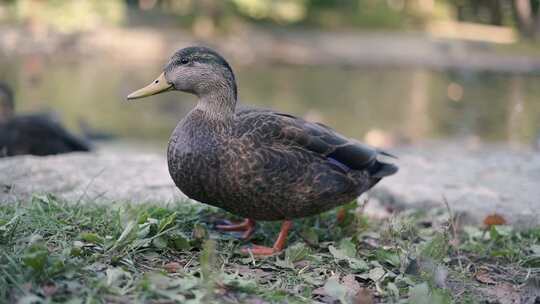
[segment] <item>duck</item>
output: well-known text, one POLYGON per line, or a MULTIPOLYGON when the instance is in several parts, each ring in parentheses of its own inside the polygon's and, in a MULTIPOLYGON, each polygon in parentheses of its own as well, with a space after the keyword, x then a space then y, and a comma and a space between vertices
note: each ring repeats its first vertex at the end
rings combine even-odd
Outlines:
POLYGON ((15 103, 14 94, 11 88, 5 83, 0 82, 0 157, 4 157, 20 155, 29 155, 44 156, 72 152, 86 152, 91 151, 91 146, 87 141, 72 134, 68 131, 57 121, 48 114, 44 113, 36 113, 21 115, 15 115, 15 103))
POLYGON ((195 201, 221 208, 245 219, 241 222, 216 225, 219 230, 241 232, 244 239, 248 239, 254 231, 256 221, 282 221, 281 229, 272 247, 254 245, 241 248, 242 253, 257 256, 268 256, 281 252, 286 246, 287 237, 295 219, 312 216, 351 202, 386 177, 395 174, 398 170, 397 165, 380 159, 391 154, 345 137, 326 125, 307 121, 297 116, 269 109, 238 105, 238 91, 235 75, 230 65, 218 52, 204 46, 191 46, 176 51, 168 61, 159 76, 148 85, 128 95, 127 100, 135 100, 170 91, 178 91, 193 94, 197 97, 197 102, 193 109, 178 123, 169 140, 167 151, 167 160, 170 176, 180 191, 195 201))

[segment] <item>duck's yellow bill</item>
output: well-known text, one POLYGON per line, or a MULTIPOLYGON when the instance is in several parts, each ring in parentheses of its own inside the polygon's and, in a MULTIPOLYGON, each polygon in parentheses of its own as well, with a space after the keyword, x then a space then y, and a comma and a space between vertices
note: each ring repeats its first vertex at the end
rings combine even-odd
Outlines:
POLYGON ((172 89, 173 85, 168 83, 165 77, 164 73, 161 73, 158 78, 157 78, 150 84, 145 87, 133 92, 127 96, 128 101, 129 100, 147 97, 149 96, 158 94, 172 89))

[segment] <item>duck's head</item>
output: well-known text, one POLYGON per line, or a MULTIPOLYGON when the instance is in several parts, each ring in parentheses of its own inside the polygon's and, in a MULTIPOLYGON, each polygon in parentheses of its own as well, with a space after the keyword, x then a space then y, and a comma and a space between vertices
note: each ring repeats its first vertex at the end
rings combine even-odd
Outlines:
POLYGON ((229 65, 223 57, 216 52, 209 48, 203 47, 188 47, 175 52, 165 66, 162 73, 151 83, 145 87, 132 93, 127 96, 128 100, 141 98, 173 90, 181 91, 194 94, 201 98, 209 96, 216 98, 216 95, 236 101, 237 95, 237 90, 234 73, 229 65))
POLYGON ((10 119, 14 114, 14 97, 13 92, 9 86, 7 84, 0 82, 0 122, 6 121, 10 119))

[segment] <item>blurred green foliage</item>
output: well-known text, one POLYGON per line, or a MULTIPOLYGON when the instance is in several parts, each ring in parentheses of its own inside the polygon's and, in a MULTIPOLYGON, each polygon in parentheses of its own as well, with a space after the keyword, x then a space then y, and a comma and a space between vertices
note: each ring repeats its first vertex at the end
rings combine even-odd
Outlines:
POLYGON ((117 25, 124 21, 126 14, 126 2, 115 0, 111 1, 105 0, 96 0, 92 1, 86 0, 73 1, 67 0, 52 0, 46 1, 24 0, 17 1, 5 1, 4 7, 0 9, 4 14, 0 13, 0 20, 17 21, 32 27, 43 25, 49 26, 61 32, 70 32, 90 30, 105 25, 117 25))
POLYGON ((362 27, 375 28, 396 28, 418 23, 422 21, 422 5, 416 5, 423 0, 276 0, 272 1, 264 0, 227 0, 223 1, 205 0, 200 1, 190 0, 175 1, 171 0, 156 0, 152 1, 131 1, 134 7, 138 4, 139 8, 151 10, 160 10, 170 14, 187 17, 191 16, 196 23, 197 18, 210 17, 214 23, 224 26, 231 20, 283 25, 297 25, 313 27, 332 28, 362 27), (152 2, 152 7, 140 6, 144 2, 152 2))
POLYGON ((124 23, 126 19, 151 16, 158 23, 165 23, 170 19, 176 20, 177 24, 204 31, 227 30, 240 22, 327 28, 327 29, 362 28, 404 29, 421 27, 430 20, 453 20, 495 25, 515 26, 525 37, 536 38, 540 37, 540 0, 78 0, 74 1, 68 0, 0 0, 0 21, 4 20, 35 24, 45 24, 61 31, 76 31, 89 30, 99 26, 116 25, 124 23))

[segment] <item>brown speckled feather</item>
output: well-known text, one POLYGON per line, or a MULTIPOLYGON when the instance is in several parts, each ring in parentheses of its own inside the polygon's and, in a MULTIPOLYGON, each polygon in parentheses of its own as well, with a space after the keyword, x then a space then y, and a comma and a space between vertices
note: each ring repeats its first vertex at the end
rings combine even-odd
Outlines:
POLYGON ((186 195, 198 201, 222 208, 232 213, 257 220, 278 220, 299 218, 320 213, 350 201, 379 181, 381 177, 371 177, 370 169, 377 166, 393 166, 376 161, 377 151, 346 139, 327 127, 305 121, 296 117, 267 110, 250 108, 245 110, 238 110, 232 121, 226 122, 210 119, 202 111, 195 109, 179 123, 171 138, 168 151, 169 170, 175 183, 186 195))

